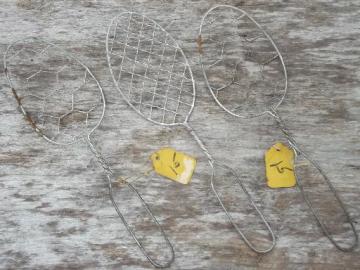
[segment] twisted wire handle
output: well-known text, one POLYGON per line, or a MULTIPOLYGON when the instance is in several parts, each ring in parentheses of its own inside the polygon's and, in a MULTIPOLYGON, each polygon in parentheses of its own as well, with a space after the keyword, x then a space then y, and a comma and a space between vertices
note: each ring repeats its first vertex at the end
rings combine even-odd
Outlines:
POLYGON ((242 181, 238 176, 234 170, 228 166, 220 163, 214 159, 208 151, 204 144, 198 136, 195 131, 188 123, 184 123, 184 125, 192 136, 193 136, 196 141, 207 157, 210 165, 212 169, 212 175, 210 179, 210 184, 215 196, 222 207, 226 215, 230 222, 249 248, 255 252, 260 254, 264 254, 269 252, 273 249, 276 244, 276 238, 274 233, 268 222, 263 214, 259 208, 257 207, 250 194, 247 190, 242 181), (214 184, 215 169, 214 165, 218 165, 231 173, 235 177, 236 181, 246 195, 248 200, 254 208, 261 219, 265 225, 267 229, 270 234, 272 243, 269 248, 263 249, 257 249, 245 235, 236 223, 227 209, 225 205, 220 197, 218 192, 214 184))
POLYGON ((167 262, 163 263, 156 262, 149 254, 144 247, 140 241, 137 237, 134 231, 130 226, 121 212, 114 198, 113 194, 112 179, 113 175, 113 171, 107 163, 103 156, 98 152, 88 135, 87 140, 88 144, 91 151, 95 156, 98 161, 104 170, 105 173, 108 180, 108 186, 109 196, 112 203, 118 215, 122 221, 127 230, 133 238, 136 243, 142 252, 148 260, 154 267, 159 268, 168 268, 172 264, 175 259, 175 254, 174 249, 171 243, 165 233, 162 227, 150 209, 149 205, 145 201, 137 190, 132 184, 127 181, 123 179, 122 182, 127 184, 130 189, 135 193, 160 232, 169 248, 171 253, 171 257, 167 262))
POLYGON ((354 242, 350 246, 346 247, 340 246, 332 236, 327 228, 314 208, 313 205, 308 197, 305 193, 301 180, 297 177, 296 170, 294 170, 296 181, 304 200, 310 209, 318 224, 325 235, 335 247, 341 251, 346 252, 352 251, 357 247, 358 243, 358 235, 356 231, 355 227, 349 213, 346 208, 343 202, 339 196, 336 190, 328 177, 317 162, 310 158, 308 154, 301 149, 299 147, 297 143, 290 133, 286 126, 284 121, 274 109, 267 112, 273 116, 278 126, 286 138, 289 144, 293 148, 295 155, 295 164, 297 156, 302 155, 308 162, 314 166, 323 178, 329 187, 330 190, 333 194, 339 204, 345 215, 347 221, 350 225, 354 235, 354 242))

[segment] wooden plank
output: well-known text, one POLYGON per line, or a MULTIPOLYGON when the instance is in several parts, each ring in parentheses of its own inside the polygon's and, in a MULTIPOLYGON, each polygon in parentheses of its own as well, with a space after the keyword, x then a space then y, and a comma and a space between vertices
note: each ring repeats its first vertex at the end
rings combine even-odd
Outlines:
MULTIPOLYGON (((226 219, 209 186, 210 168, 204 155, 184 128, 166 129, 146 122, 126 105, 113 85, 106 62, 105 37, 107 27, 112 17, 131 7, 130 1, 49 1, 47 5, 39 5, 40 1, 25 0, 11 1, 2 0, 0 7, 0 54, 13 41, 29 35, 40 35, 75 54, 90 67, 104 88, 108 103, 105 119, 94 135, 95 142, 117 174, 125 177, 147 169, 149 155, 163 146, 171 146, 198 157, 198 166, 192 182, 189 186, 183 186, 158 177, 142 177, 134 182, 161 222, 175 248, 176 260, 171 269, 360 269, 360 249, 348 254, 335 249, 322 234, 297 189, 268 190, 264 178, 263 153, 275 141, 284 139, 271 118, 265 117, 254 120, 240 120, 224 113, 214 102, 205 86, 199 64, 196 40, 201 15, 217 1, 133 1, 133 9, 151 17, 169 30, 183 48, 191 64, 197 84, 197 102, 190 123, 217 159, 233 165, 268 218, 277 235, 278 243, 273 252, 262 256, 253 253, 238 236, 226 219)), ((84 142, 63 148, 51 145, 35 134, 19 112, 4 75, 0 79, 0 143, 1 147, 0 158, 0 269, 152 269, 122 225, 108 198, 106 181, 101 169, 84 142)), ((269 31, 283 53, 289 74, 289 93, 279 111, 297 140, 325 168, 344 201, 359 230, 360 208, 360 189, 358 183, 360 172, 359 154, 360 114, 360 56, 360 6, 358 1, 245 1, 226 1, 244 8, 269 31)), ((153 250, 163 250, 160 238, 151 236, 154 229, 143 217, 143 212, 126 189, 116 188, 116 198, 139 234, 153 250)), ((330 226, 342 236, 337 218, 341 218, 319 178, 312 171, 305 168, 300 175, 320 204, 322 213, 328 216, 330 226)), ((240 197, 237 217, 250 236, 260 244, 264 231, 244 203, 246 198, 240 197)), ((220 177, 219 182, 226 186, 224 197, 232 197, 238 190, 231 188, 231 181, 220 177)))

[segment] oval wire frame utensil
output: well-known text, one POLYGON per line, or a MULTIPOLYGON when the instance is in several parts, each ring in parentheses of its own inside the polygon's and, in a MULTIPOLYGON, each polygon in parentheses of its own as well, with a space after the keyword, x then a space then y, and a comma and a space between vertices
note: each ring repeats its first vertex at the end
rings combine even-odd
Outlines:
MULTIPOLYGON (((103 168, 108 180, 108 190, 110 199, 118 215, 124 224, 126 228, 137 244, 154 266, 159 267, 168 267, 173 260, 164 264, 160 264, 154 261, 148 256, 143 247, 121 212, 113 196, 113 188, 112 179, 116 180, 112 170, 104 158, 95 147, 90 136, 98 128, 104 117, 106 106, 105 98, 102 87, 96 78, 85 64, 53 43, 48 42, 36 37, 28 37, 17 41, 8 46, 4 56, 4 66, 5 74, 12 92, 24 117, 32 127, 36 133, 49 142, 58 145, 70 145, 84 138, 91 151, 95 156, 103 168), (63 119, 76 113, 86 115, 85 118, 71 119, 74 121, 85 122, 85 128, 75 129, 75 134, 72 139, 68 139, 67 133, 61 129, 68 124, 63 119), (85 87, 90 88, 89 84, 92 80, 92 87, 97 88, 99 99, 94 106, 87 111, 83 109, 77 109, 78 106, 88 105, 89 100, 82 100, 83 104, 76 102, 75 98, 86 99, 89 90, 83 91, 85 87), (62 102, 66 95, 63 91, 67 91, 74 86, 72 85, 61 84, 61 78, 68 78, 73 84, 78 78, 73 74, 77 71, 75 66, 84 71, 84 77, 81 83, 70 92, 71 99, 67 104, 62 102), (90 115, 97 107, 100 107, 99 116, 92 127, 88 128, 88 124, 90 120, 90 115), (51 134, 53 130, 49 130, 43 122, 45 117, 56 118, 55 126, 50 126, 51 129, 55 129, 55 135, 51 134), (24 54, 28 57, 22 57, 19 59, 22 63, 18 69, 13 71, 11 67, 13 58, 21 55, 24 54), (26 100, 30 98, 35 98, 42 105, 34 111, 30 106, 35 104, 26 100), (28 67, 37 68, 30 73, 23 79, 20 77, 24 77, 23 71, 18 71, 22 68, 30 68, 28 67), (52 53, 60 53, 56 59, 46 58, 46 55, 51 49, 56 51, 52 53), (58 110, 61 105, 68 106, 64 111, 59 115, 58 110), (15 82, 20 85, 20 81, 25 81, 25 86, 18 88, 15 82), (46 89, 37 85, 42 82, 47 83, 46 89), (56 95, 61 92, 57 99, 50 101, 52 97, 56 95), (38 50, 31 49, 34 44, 39 47, 38 50), (52 104, 52 111, 48 111, 48 104, 52 104), (49 66, 55 62, 55 69, 49 66), (52 82, 48 81, 50 77, 54 77, 52 82), (67 75, 61 74, 67 69, 67 75), (60 67, 57 61, 64 64, 60 67), (19 93, 24 91, 24 96, 19 93), (46 63, 44 68, 42 61, 46 63), (38 91, 34 93, 29 91, 38 91), (80 91, 80 95, 76 92, 80 91)), ((148 214, 151 218, 169 246, 173 257, 174 255, 173 248, 161 226, 155 217, 147 204, 133 185, 126 181, 122 180, 138 198, 148 214)), ((70 129, 74 129, 70 124, 70 129)))
POLYGON ((217 161, 212 157, 203 143, 188 122, 190 116, 193 110, 195 102, 195 83, 189 63, 183 51, 175 40, 166 30, 153 20, 141 14, 134 12, 125 12, 113 18, 108 28, 106 43, 107 58, 110 72, 114 82, 115 86, 129 106, 145 119, 153 123, 164 126, 184 126, 194 138, 206 156, 212 169, 211 187, 231 223, 247 245, 257 253, 268 253, 275 246, 275 236, 267 221, 252 199, 242 182, 233 169, 228 166, 217 161), (255 248, 234 221, 221 200, 213 182, 215 170, 215 166, 222 167, 234 177, 266 227, 272 240, 271 247, 262 250, 255 248))
MULTIPOLYGON (((314 208, 312 203, 305 193, 301 180, 296 175, 296 170, 294 171, 298 186, 304 199, 324 234, 331 242, 335 247, 342 251, 351 251, 357 246, 358 240, 358 236, 351 218, 343 203, 329 179, 325 173, 317 163, 309 157, 307 153, 300 149, 294 138, 290 134, 283 121, 277 113, 277 108, 283 101, 287 91, 288 81, 286 67, 282 56, 276 44, 270 36, 259 24, 256 20, 245 11, 237 7, 226 5, 216 5, 207 11, 203 17, 201 22, 198 39, 200 56, 200 63, 205 81, 210 92, 217 104, 228 113, 236 117, 245 119, 254 118, 267 114, 273 117, 295 153, 295 163, 298 156, 302 155, 309 163, 313 165, 325 181, 344 213, 347 221, 350 225, 354 236, 354 242, 349 246, 345 247, 338 244, 335 240, 314 208), (247 113, 246 110, 239 112, 240 106, 235 106, 231 103, 234 99, 229 102, 224 98, 224 94, 219 92, 235 90, 243 92, 248 90, 240 87, 240 83, 235 79, 236 75, 239 71, 238 66, 248 61, 250 61, 248 56, 256 53, 250 49, 246 49, 262 37, 257 36, 249 37, 250 32, 245 29, 245 33, 237 32, 240 24, 240 19, 246 19, 250 21, 273 48, 272 56, 259 63, 259 76, 264 80, 264 69, 271 63, 278 59, 282 71, 283 81, 283 90, 276 97, 272 96, 270 102, 264 104, 260 102, 263 106, 261 110, 254 113, 247 113), (211 70, 220 63, 225 62, 225 48, 230 42, 227 43, 223 42, 220 55, 218 59, 209 63, 206 62, 204 45, 210 37, 204 37, 204 29, 208 26, 214 28, 210 32, 214 33, 215 26, 214 25, 218 18, 223 15, 223 24, 226 24, 229 29, 232 25, 227 21, 229 10, 238 14, 233 18, 238 21, 234 31, 238 34, 231 37, 235 39, 240 37, 240 42, 237 42, 236 48, 229 49, 229 62, 234 56, 235 50, 241 60, 235 63, 234 74, 229 83, 225 83, 221 86, 216 87, 217 78, 211 75, 211 70), (227 13, 224 12, 211 21, 208 17, 215 16, 216 12, 220 13, 225 9, 227 13), (241 45, 245 46, 245 50, 240 49, 241 45)), ((275 81, 274 72, 269 77, 269 81, 275 81)), ((223 28, 221 34, 225 41, 225 34, 226 30, 223 28)), ((245 95, 244 103, 250 100, 249 95, 245 95)), ((256 101, 252 103, 256 107, 256 101)), ((274 88, 277 90, 277 84, 274 88)), ((248 25, 244 22, 245 27, 248 25)))

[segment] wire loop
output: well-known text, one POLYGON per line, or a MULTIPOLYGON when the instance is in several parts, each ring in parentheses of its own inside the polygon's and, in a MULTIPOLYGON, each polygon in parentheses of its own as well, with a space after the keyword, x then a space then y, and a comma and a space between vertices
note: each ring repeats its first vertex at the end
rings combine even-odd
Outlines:
POLYGON ((117 204, 113 195, 113 187, 112 183, 113 171, 107 163, 103 156, 97 151, 95 147, 88 136, 88 143, 91 151, 95 156, 103 168, 105 173, 108 180, 108 186, 109 196, 112 203, 118 215, 129 233, 133 238, 137 245, 148 260, 154 267, 159 268, 166 268, 170 266, 175 259, 174 249, 172 245, 164 231, 162 227, 152 212, 150 208, 141 195, 133 185, 124 179, 122 179, 122 182, 127 184, 130 189, 138 198, 155 225, 160 232, 170 250, 171 255, 169 260, 164 263, 157 262, 155 259, 150 256, 146 249, 141 242, 137 237, 134 231, 130 226, 123 214, 121 212, 117 204))
POLYGON ((268 222, 253 200, 251 196, 245 187, 242 181, 233 169, 226 165, 215 162, 208 161, 213 169, 212 175, 210 180, 212 189, 217 199, 221 205, 226 215, 231 223, 247 245, 251 249, 255 252, 260 254, 264 254, 269 252, 275 247, 276 243, 276 238, 274 233, 268 222), (237 183, 241 188, 246 195, 253 208, 254 208, 257 214, 265 225, 270 235, 271 239, 271 244, 268 248, 264 249, 260 249, 256 248, 252 242, 247 238, 241 229, 236 223, 227 209, 225 205, 220 197, 218 192, 215 187, 214 182, 215 172, 214 165, 217 165, 223 168, 232 174, 235 178, 237 183))

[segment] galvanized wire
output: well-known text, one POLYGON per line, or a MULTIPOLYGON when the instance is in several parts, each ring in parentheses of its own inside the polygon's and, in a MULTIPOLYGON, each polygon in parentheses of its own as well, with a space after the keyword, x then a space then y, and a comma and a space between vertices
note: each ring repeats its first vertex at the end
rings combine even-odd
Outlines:
POLYGON ((162 264, 155 261, 148 255, 140 241, 120 210, 114 198, 113 182, 118 180, 102 154, 97 150, 90 136, 99 126, 104 117, 106 106, 105 97, 101 85, 86 65, 75 57, 54 44, 35 37, 29 37, 17 41, 8 46, 4 56, 4 70, 13 95, 16 100, 21 112, 37 134, 49 142, 58 145, 69 145, 81 140, 85 140, 93 154, 104 170, 108 181, 108 190, 110 199, 118 215, 128 231, 147 258, 155 266, 161 268, 169 267, 174 257, 173 248, 164 231, 147 204, 134 186, 126 181, 122 180, 138 198, 152 220, 165 240, 172 254, 170 261, 162 264), (49 119, 53 120, 51 126, 49 119))
POLYGON ((223 165, 212 157, 202 141, 188 123, 189 118, 194 108, 196 94, 195 89, 195 83, 189 63, 183 51, 176 41, 166 30, 153 20, 144 15, 132 11, 122 13, 114 18, 109 25, 106 40, 106 49, 109 68, 115 86, 129 106, 145 119, 153 123, 164 126, 174 126, 181 125, 185 127, 194 138, 208 159, 213 172, 210 180, 213 191, 230 221, 248 246, 257 253, 268 253, 275 245, 275 236, 267 221, 250 196, 241 180, 231 168, 223 165), (219 196, 213 183, 215 168, 220 165, 233 175, 269 232, 272 242, 271 246, 263 250, 256 249, 234 222, 219 196))
POLYGON ((324 234, 336 248, 342 251, 352 251, 358 245, 358 236, 351 218, 343 203, 329 179, 321 167, 302 150, 291 135, 276 110, 283 101, 287 92, 288 81, 286 67, 282 56, 277 46, 271 37, 255 19, 242 9, 226 5, 216 5, 205 13, 201 22, 198 39, 201 67, 208 88, 217 104, 227 112, 238 118, 252 118, 267 114, 273 117, 295 153, 296 157, 300 155, 310 162, 316 169, 325 181, 344 213, 347 221, 350 225, 355 238, 352 244, 344 247, 337 243, 313 206, 311 201, 305 193, 300 179, 295 175, 302 195, 324 234), (222 74, 230 74, 229 78, 220 78, 212 73, 213 69, 222 70, 222 74), (214 48, 209 48, 209 44, 218 44, 218 53, 214 53, 214 48), (254 67, 256 67, 256 76, 252 76, 254 67), (268 69, 269 74, 265 75, 264 69, 268 69), (239 74, 245 75, 247 80, 239 76, 239 74), (242 81, 248 81, 246 86, 242 81), (232 39, 238 42, 231 43, 232 39), (230 13, 234 15, 230 18, 230 13), (252 111, 255 107, 256 112, 252 111), (261 45, 267 43, 267 46, 261 45))

